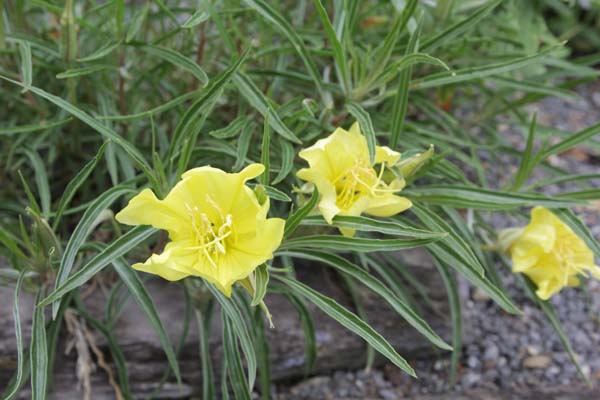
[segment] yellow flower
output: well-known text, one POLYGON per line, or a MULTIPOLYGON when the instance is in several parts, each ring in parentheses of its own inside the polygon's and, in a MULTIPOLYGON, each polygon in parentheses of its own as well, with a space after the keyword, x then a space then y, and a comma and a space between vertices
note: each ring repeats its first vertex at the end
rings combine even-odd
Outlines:
POLYGON ((566 286, 579 286, 578 275, 585 275, 588 270, 595 278, 600 279, 600 268, 594 264, 594 256, 583 240, 576 235, 572 230, 548 209, 541 207, 535 207, 531 213, 531 221, 525 228, 518 230, 507 230, 507 236, 513 236, 508 247, 513 262, 513 272, 521 272, 528 276, 537 286, 536 294, 541 300, 546 300, 566 286))
POLYGON ((261 205, 252 191, 244 182, 260 175, 265 170, 262 164, 251 164, 239 173, 229 173, 207 166, 193 169, 183 173, 182 178, 163 200, 158 200, 150 189, 146 189, 130 200, 129 204, 115 217, 119 222, 130 225, 149 225, 168 231, 170 240, 161 254, 153 254, 146 262, 133 265, 134 269, 158 275, 172 281, 192 275, 201 277, 212 283, 230 297, 232 284, 247 277, 260 264, 273 257, 273 251, 279 246, 283 236, 284 220, 277 218, 266 218, 270 203, 268 199, 261 205))
MULTIPOLYGON (((386 167, 394 166, 402 155, 384 146, 376 146, 375 165, 379 164, 379 171, 370 163, 368 149, 365 137, 361 133, 358 123, 354 123, 348 132, 339 127, 327 138, 319 140, 312 146, 299 152, 299 156, 309 163, 310 168, 301 169, 297 174, 298 177, 315 185, 321 196, 318 207, 326 221, 330 224, 336 215, 357 216, 364 213, 380 217, 392 216, 409 208, 412 204, 408 199, 396 195, 405 185, 404 179, 400 179, 387 171, 386 167)), ((347 229, 340 229, 345 236, 352 236, 355 231, 347 229)))

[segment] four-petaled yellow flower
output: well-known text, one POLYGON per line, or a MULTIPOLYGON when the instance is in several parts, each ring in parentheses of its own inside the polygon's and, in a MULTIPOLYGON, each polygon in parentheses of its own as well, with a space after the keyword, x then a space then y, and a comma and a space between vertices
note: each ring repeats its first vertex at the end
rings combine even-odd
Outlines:
MULTIPOLYGON (((384 176, 387 167, 393 167, 399 160, 402 155, 385 146, 376 146, 375 166, 370 163, 368 148, 365 137, 361 133, 358 123, 354 123, 348 132, 339 127, 328 137, 317 141, 314 145, 300 152, 299 156, 308 162, 310 167, 302 169, 296 173, 298 177, 315 185, 321 196, 318 207, 325 220, 330 224, 336 215, 357 216, 364 213, 380 217, 392 216, 409 208, 412 204, 408 199, 396 195, 405 185, 405 181, 389 173, 384 176), (379 163, 379 171, 374 167, 379 163)), ((340 229, 343 235, 350 236, 354 235, 354 230, 340 229)))
POLYGON ((512 238, 508 247, 513 262, 513 272, 521 272, 528 276, 537 286, 536 294, 541 300, 546 300, 566 286, 579 286, 578 275, 585 275, 588 270, 595 278, 600 279, 600 268, 594 264, 594 256, 583 240, 579 237, 564 223, 548 209, 541 207, 534 207, 531 213, 531 221, 525 228, 518 230, 507 230, 512 238))
POLYGON ((229 297, 233 283, 246 277, 259 265, 273 257, 273 253, 281 243, 285 221, 278 218, 267 218, 269 199, 260 205, 254 192, 244 183, 248 180, 257 177, 265 170, 262 164, 251 164, 239 173, 229 173, 207 166, 193 169, 183 173, 182 178, 163 200, 158 200, 150 189, 146 189, 133 198, 129 203, 116 217, 119 222, 130 225, 149 225, 168 231, 170 240, 161 254, 153 254, 146 262, 133 265, 134 269, 158 275, 168 280, 178 280, 191 275, 201 277, 212 283, 229 297))

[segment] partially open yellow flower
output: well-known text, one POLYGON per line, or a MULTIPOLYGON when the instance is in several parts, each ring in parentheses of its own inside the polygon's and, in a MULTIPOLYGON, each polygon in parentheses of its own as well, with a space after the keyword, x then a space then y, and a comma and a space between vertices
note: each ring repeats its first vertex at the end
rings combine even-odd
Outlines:
POLYGON ((183 173, 182 178, 163 200, 158 200, 150 189, 146 189, 130 200, 129 204, 115 216, 118 221, 130 225, 149 225, 168 231, 171 240, 161 254, 153 254, 146 262, 133 265, 134 269, 155 274, 172 281, 192 275, 201 277, 212 283, 229 297, 233 283, 246 277, 260 264, 271 258, 282 240, 285 221, 278 218, 267 218, 269 199, 260 205, 255 194, 244 182, 260 175, 265 170, 262 164, 251 164, 239 173, 229 173, 207 166, 193 169, 183 173))
MULTIPOLYGON (((412 204, 408 199, 396 195, 405 185, 404 179, 400 179, 392 174, 383 175, 387 167, 395 166, 402 155, 385 146, 376 146, 375 166, 371 165, 366 140, 360 131, 358 123, 354 123, 349 131, 338 128, 327 138, 319 140, 312 146, 299 152, 299 156, 309 163, 310 168, 301 169, 297 174, 298 177, 315 185, 321 196, 318 207, 326 221, 331 224, 333 219, 337 215, 357 216, 364 213, 380 217, 392 216, 409 208, 412 204), (379 163, 379 170, 375 169, 379 163)), ((341 228, 343 235, 352 236, 355 231, 341 228)))
POLYGON ((508 230, 505 236, 512 236, 508 248, 513 262, 513 272, 525 273, 537 286, 536 295, 543 300, 547 300, 566 286, 579 286, 578 275, 585 275, 588 270, 595 278, 600 279, 600 268, 594 264, 594 256, 583 240, 576 235, 572 230, 548 209, 541 207, 535 207, 531 213, 531 221, 524 229, 508 230))

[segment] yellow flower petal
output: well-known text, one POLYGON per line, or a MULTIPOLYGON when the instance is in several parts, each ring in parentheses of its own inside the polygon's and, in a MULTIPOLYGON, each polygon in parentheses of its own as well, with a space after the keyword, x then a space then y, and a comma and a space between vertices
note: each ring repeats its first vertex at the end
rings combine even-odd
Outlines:
POLYGON ((333 219, 340 211, 339 207, 336 205, 337 193, 334 184, 321 175, 314 169, 310 168, 311 169, 302 169, 298 171, 297 176, 301 179, 311 182, 318 190, 320 197, 318 207, 324 218, 330 225, 333 219))
POLYGON ((158 275, 167 280, 172 281, 177 281, 193 274, 193 269, 189 267, 190 259, 189 252, 183 252, 177 250, 184 246, 189 246, 189 243, 182 244, 178 244, 174 242, 170 242, 165 247, 164 251, 160 254, 154 254, 143 263, 135 263, 132 267, 137 270, 158 275))
POLYGON ((375 164, 385 163, 389 166, 394 166, 399 161, 401 157, 401 153, 394 151, 386 146, 377 146, 376 151, 375 164))
POLYGON ((153 192, 149 189, 145 189, 130 200, 127 206, 114 217, 119 222, 128 225, 149 225, 169 231, 172 238, 176 239, 178 235, 180 236, 184 234, 186 229, 182 229, 188 218, 185 213, 165 202, 157 199, 153 192))
POLYGON ((394 195, 392 196, 387 196, 380 198, 371 199, 368 207, 365 211, 365 213, 378 217, 389 217, 397 214, 406 210, 412 206, 412 202, 408 199, 404 197, 394 195))

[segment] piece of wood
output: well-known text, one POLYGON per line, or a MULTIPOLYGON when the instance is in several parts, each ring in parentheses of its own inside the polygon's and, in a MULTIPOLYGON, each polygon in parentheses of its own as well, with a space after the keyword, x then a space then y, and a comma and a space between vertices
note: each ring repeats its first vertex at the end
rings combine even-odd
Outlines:
MULTIPOLYGON (((113 332, 125 355, 130 379, 131 390, 138 399, 154 392, 167 364, 157 338, 135 303, 129 301, 113 332)), ((275 328, 267 329, 272 365, 272 380, 301 378, 304 373, 304 337, 296 311, 282 295, 268 294, 266 302, 273 316, 275 328)), ((335 369, 355 369, 365 366, 365 342, 311 305, 307 304, 315 320, 318 355, 314 373, 322 373, 335 369)), ((370 324, 382 334, 408 360, 429 355, 435 350, 418 332, 406 324, 381 298, 364 288, 361 293, 370 324)), ((449 343, 451 330, 445 289, 440 278, 426 257, 420 252, 407 253, 414 273, 427 287, 438 311, 427 310, 423 317, 449 343)), ((146 285, 156 304, 160 316, 173 343, 177 343, 183 326, 184 300, 180 285, 152 278, 146 285)), ((172 377, 161 391, 161 398, 186 398, 201 391, 201 374, 196 324, 192 321, 190 331, 179 359, 184 382, 179 388, 172 377)), ((12 302, 12 289, 0 287, 0 391, 6 384, 16 368, 16 348, 11 310, 12 302)), ((69 355, 64 354, 69 336, 65 328, 61 337, 50 395, 50 399, 81 398, 82 393, 76 378, 76 355, 73 349, 69 355)), ((298 267, 298 277, 313 288, 333 298, 346 307, 354 309, 341 281, 331 268, 317 264, 310 264, 298 267)), ((111 399, 115 397, 105 372, 97 367, 91 378, 93 399, 111 399)), ((101 290, 97 290, 85 299, 89 313, 102 319, 107 298, 101 290)), ((31 295, 24 294, 21 299, 22 322, 26 346, 29 341, 33 300, 31 295)), ((221 352, 219 323, 214 323, 211 344, 212 356, 217 366, 221 352)), ((111 356, 102 337, 96 333, 96 341, 108 360, 111 356)), ((28 398, 28 385, 22 392, 22 398, 28 398)), ((376 362, 384 361, 379 356, 376 362)))

